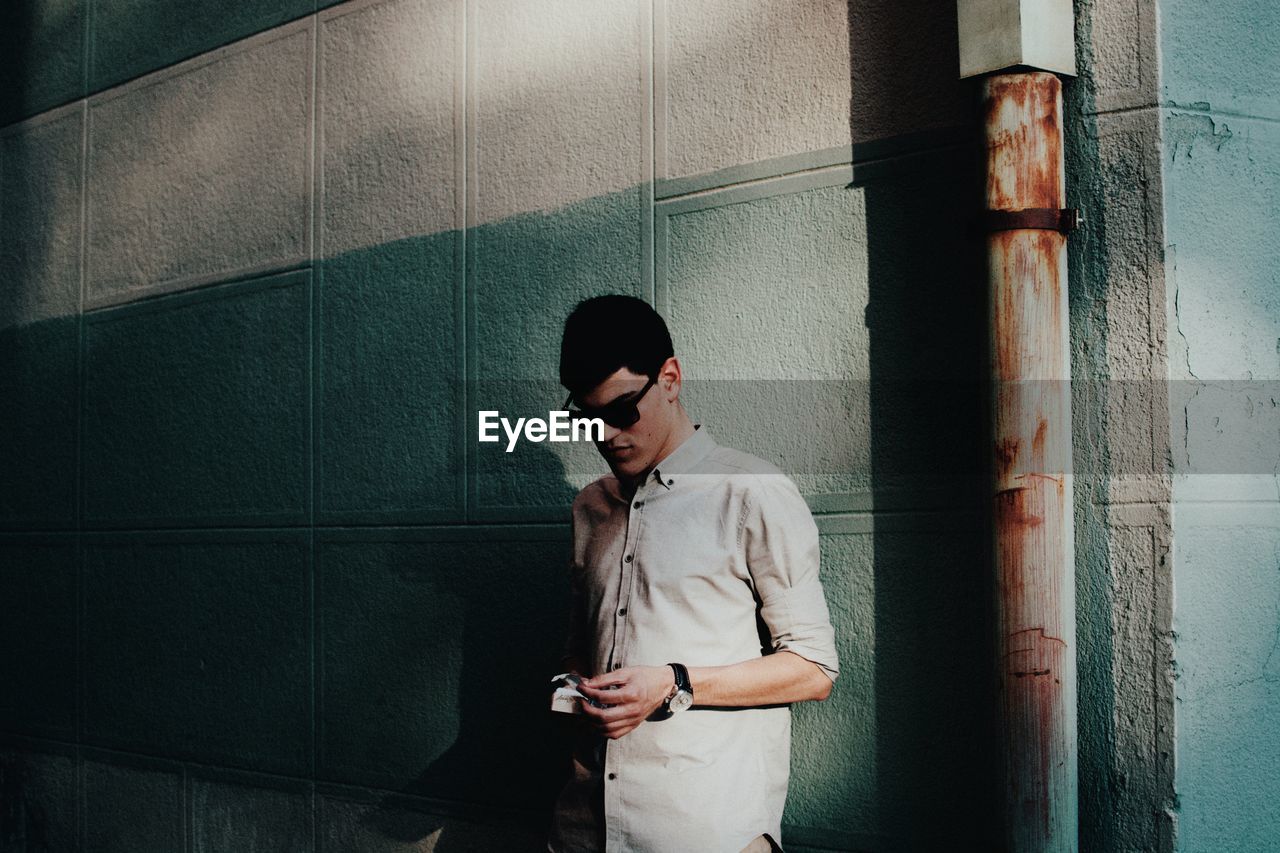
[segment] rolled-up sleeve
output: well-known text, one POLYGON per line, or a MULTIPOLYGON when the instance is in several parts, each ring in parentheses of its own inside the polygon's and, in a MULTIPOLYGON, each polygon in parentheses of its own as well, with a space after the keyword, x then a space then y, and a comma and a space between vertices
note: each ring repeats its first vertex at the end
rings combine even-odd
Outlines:
POLYGON ((820 551, 817 527, 805 501, 789 477, 780 474, 754 476, 744 502, 740 536, 747 563, 761 606, 760 615, 770 633, 773 651, 789 651, 815 663, 834 681, 839 671, 834 632, 823 588, 819 576, 820 551))

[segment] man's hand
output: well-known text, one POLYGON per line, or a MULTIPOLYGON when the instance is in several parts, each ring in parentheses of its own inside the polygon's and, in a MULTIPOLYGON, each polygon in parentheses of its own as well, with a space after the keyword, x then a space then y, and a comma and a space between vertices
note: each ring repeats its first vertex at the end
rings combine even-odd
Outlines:
POLYGON ((674 672, 670 666, 639 666, 619 669, 609 673, 584 680, 578 689, 584 695, 610 707, 598 708, 582 702, 582 711, 598 732, 612 739, 621 737, 636 728, 662 704, 674 686, 674 672))

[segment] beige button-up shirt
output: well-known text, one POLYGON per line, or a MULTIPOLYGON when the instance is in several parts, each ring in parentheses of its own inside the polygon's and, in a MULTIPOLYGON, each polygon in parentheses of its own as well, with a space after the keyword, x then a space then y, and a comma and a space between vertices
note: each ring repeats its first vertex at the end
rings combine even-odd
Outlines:
MULTIPOLYGON (((833 632, 820 580, 818 531, 807 506, 792 481, 776 467, 751 455, 717 445, 704 428, 697 428, 628 498, 612 474, 599 479, 580 492, 573 505, 572 612, 566 651, 593 675, 628 666, 680 663, 695 667, 729 665, 784 649, 818 664, 833 681, 839 672, 833 632)), ((764 832, 779 842, 790 767, 790 706, 737 708, 701 707, 695 706, 664 721, 648 721, 614 741, 584 729, 574 749, 573 774, 557 802, 548 849, 555 852, 620 851, 737 853, 764 832)))

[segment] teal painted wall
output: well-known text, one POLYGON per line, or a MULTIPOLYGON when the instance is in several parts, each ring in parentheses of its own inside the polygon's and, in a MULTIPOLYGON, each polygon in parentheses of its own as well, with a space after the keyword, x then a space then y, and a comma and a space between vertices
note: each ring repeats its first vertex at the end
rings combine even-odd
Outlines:
POLYGON ((997 790, 991 721, 990 602, 980 481, 984 316, 979 257, 961 228, 975 193, 960 134, 970 103, 955 75, 955 24, 923 2, 725 3, 474 2, 234 3, 32 3, 10 5, 13 84, 0 137, 0 433, 7 455, 0 472, 0 669, 1 849, 110 850, 536 850, 562 772, 564 733, 544 710, 544 684, 563 642, 568 503, 603 467, 592 449, 525 445, 510 456, 473 440, 477 408, 543 412, 563 399, 554 377, 560 323, 578 298, 618 290, 652 299, 668 316, 688 374, 690 410, 722 441, 776 460, 794 474, 819 517, 826 583, 845 669, 830 700, 798 708, 786 841, 790 850, 930 850, 964 841, 991 848, 997 790), (908 48, 927 59, 901 74, 897 56, 908 48))
POLYGON ((1163 3, 1161 20, 1163 167, 1170 282, 1171 373, 1177 393, 1171 396, 1171 423, 1175 453, 1174 571, 1177 680, 1177 787, 1179 798, 1178 849, 1190 853, 1219 850, 1259 851, 1275 849, 1280 828, 1280 590, 1280 489, 1277 485, 1280 425, 1280 253, 1274 240, 1280 224, 1280 10, 1272 3, 1246 2, 1206 5, 1175 0, 1163 3))

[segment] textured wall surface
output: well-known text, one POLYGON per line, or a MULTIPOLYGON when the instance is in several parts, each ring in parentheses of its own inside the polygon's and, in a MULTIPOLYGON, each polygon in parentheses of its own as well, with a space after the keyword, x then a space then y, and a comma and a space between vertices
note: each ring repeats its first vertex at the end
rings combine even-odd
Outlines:
POLYGON ((294 25, 159 73, 92 99, 89 105, 86 235, 86 303, 94 307, 160 290, 174 290, 304 261, 310 254, 313 29, 294 25))
POLYGON ((1164 0, 1161 4, 1162 99, 1170 106, 1192 107, 1207 111, 1276 120, 1280 116, 1280 35, 1275 4, 1266 0, 1233 0, 1212 4, 1197 3, 1193 0, 1164 0))
POLYGON ((448 3, 394 2, 340 6, 319 21, 317 153, 317 276, 320 300, 317 306, 317 412, 316 513, 325 521, 463 519, 462 361, 462 289, 457 274, 462 243, 462 155, 454 142, 463 122, 454 105, 463 71, 458 62, 462 16, 448 3))
MULTIPOLYGON (((985 310, 980 257, 964 228, 978 186, 963 142, 972 94, 956 77, 955 19, 922 0, 675 2, 671 0, 393 0, 229 2, 18 0, 0 17, 0 397, 0 642, 0 794, 0 850, 537 850, 563 770, 564 730, 542 710, 564 627, 568 504, 604 467, 592 447, 524 444, 513 455, 474 440, 477 408, 539 415, 564 399, 555 377, 561 322, 574 301, 602 292, 636 293, 666 313, 685 369, 690 413, 720 440, 778 462, 796 478, 819 519, 825 583, 844 667, 830 700, 796 707, 787 850, 900 851, 996 845, 988 542, 983 510, 985 310)), ((1083 850, 1171 850, 1172 733, 1167 402, 1148 380, 1166 372, 1160 99, 1185 99, 1157 91, 1154 3, 1078 3, 1083 77, 1072 89, 1072 194, 1091 215, 1072 248, 1074 368, 1096 392, 1081 401, 1077 488, 1083 850)), ((1275 169, 1271 135, 1233 119, 1231 141, 1219 129, 1171 162, 1189 189, 1275 169)), ((1226 306, 1202 286, 1205 317, 1273 295, 1262 251, 1232 269, 1243 293, 1226 306)), ((1271 300, 1239 350, 1265 363, 1253 337, 1277 336, 1271 300)), ((1193 365, 1212 357, 1214 325, 1188 325, 1193 365)), ((1217 752, 1198 748, 1200 790, 1218 790, 1217 752)), ((1198 720, 1206 727, 1229 709, 1208 699, 1198 720)), ((1241 182, 1260 210, 1276 198, 1241 182)), ((1262 566, 1266 553, 1249 551, 1239 568, 1262 566)), ((1203 241, 1259 238, 1208 231, 1203 241)), ((1205 667, 1230 647, 1204 646, 1205 667)))
POLYGON ((1270 3, 1236 2, 1211 7, 1170 1, 1162 11, 1163 149, 1169 276, 1170 373, 1175 391, 1169 402, 1175 488, 1173 569, 1176 595, 1177 731, 1178 849, 1185 851, 1272 849, 1280 826, 1280 781, 1280 539, 1280 257, 1274 239, 1280 194, 1280 12, 1270 3))
POLYGON ((1273 848, 1280 816, 1276 803, 1276 767, 1280 765, 1280 700, 1280 513, 1274 503, 1223 504, 1179 501, 1176 513, 1175 579, 1179 605, 1175 614, 1178 670, 1177 743, 1178 788, 1181 807, 1178 838, 1180 851, 1265 850, 1273 848))

